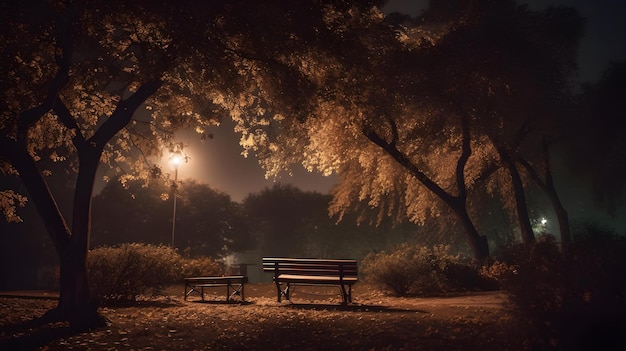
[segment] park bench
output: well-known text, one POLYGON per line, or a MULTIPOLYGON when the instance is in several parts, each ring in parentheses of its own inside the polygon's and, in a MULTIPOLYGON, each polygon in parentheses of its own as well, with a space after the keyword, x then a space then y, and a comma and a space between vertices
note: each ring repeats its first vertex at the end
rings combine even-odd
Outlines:
POLYGON ((301 258, 272 258, 268 257, 262 259, 264 272, 273 273, 273 280, 277 289, 277 298, 280 303, 283 296, 290 302, 291 287, 298 285, 329 285, 339 287, 341 293, 343 306, 352 301, 352 287, 357 281, 357 261, 350 259, 323 259, 301 258))
POLYGON ((185 285, 184 298, 186 302, 188 296, 193 292, 199 293, 203 302, 204 300, 204 289, 207 288, 226 287, 226 301, 233 300, 235 296, 239 295, 242 301, 245 301, 244 290, 244 286, 248 281, 248 277, 241 275, 235 275, 231 276, 219 276, 193 277, 185 278, 185 285))

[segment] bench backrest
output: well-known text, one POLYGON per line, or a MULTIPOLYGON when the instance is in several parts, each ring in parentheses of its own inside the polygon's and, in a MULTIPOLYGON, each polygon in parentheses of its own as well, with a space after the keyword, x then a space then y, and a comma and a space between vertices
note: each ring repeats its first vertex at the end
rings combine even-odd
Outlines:
POLYGON ((264 272, 272 272, 276 276, 283 274, 289 274, 311 276, 328 276, 351 277, 357 277, 358 273, 357 266, 357 261, 352 259, 326 259, 304 258, 262 258, 264 272))

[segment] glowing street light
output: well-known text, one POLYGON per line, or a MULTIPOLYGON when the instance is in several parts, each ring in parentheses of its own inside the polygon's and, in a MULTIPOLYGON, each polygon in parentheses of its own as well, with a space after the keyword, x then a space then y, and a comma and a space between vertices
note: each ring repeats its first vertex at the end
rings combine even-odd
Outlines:
POLYGON ((186 163, 188 161, 189 157, 185 155, 182 151, 182 145, 177 145, 176 149, 171 153, 169 158, 169 162, 174 169, 174 180, 172 184, 173 200, 173 211, 172 224, 171 243, 171 247, 174 248, 175 238, 176 216, 176 212, 177 198, 178 194, 177 190, 178 182, 177 184, 178 170, 179 166, 184 162, 186 163))

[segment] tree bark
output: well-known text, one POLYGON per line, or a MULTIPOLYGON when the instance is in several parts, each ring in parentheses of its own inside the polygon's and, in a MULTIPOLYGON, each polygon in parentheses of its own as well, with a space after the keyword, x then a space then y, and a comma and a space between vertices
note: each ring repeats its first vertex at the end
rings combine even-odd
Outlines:
POLYGON ((559 225, 562 249, 566 250, 571 243, 571 232, 568 213, 562 204, 558 195, 555 188, 551 187, 545 190, 551 202, 556 214, 559 225))
POLYGON ((461 223, 464 229, 468 243, 475 259, 479 261, 482 261, 490 256, 487 236, 480 236, 469 215, 464 201, 451 201, 453 202, 447 203, 452 209, 461 223))
POLYGON ((561 202, 553 180, 548 154, 547 145, 544 145, 544 159, 546 171, 545 180, 541 178, 530 163, 523 159, 519 160, 531 177, 540 187, 546 194, 551 202, 556 215, 559 226, 561 241, 561 247, 565 251, 571 242, 571 232, 568 213, 561 202))
POLYGON ((521 177, 518 170, 507 151, 500 147, 497 147, 498 153, 502 161, 507 168, 511 179, 516 205, 516 210, 523 242, 526 244, 531 244, 535 242, 535 238, 530 221, 527 204, 527 202, 521 177))
POLYGON ((74 195, 72 222, 72 237, 69 245, 61 260, 61 286, 59 306, 63 312, 63 316, 75 327, 81 329, 90 328, 103 325, 104 321, 97 311, 98 306, 90 292, 87 271, 87 256, 89 248, 89 241, 91 222, 91 210, 93 189, 97 170, 102 149, 90 143, 83 143, 78 151, 80 168, 78 173, 74 195))

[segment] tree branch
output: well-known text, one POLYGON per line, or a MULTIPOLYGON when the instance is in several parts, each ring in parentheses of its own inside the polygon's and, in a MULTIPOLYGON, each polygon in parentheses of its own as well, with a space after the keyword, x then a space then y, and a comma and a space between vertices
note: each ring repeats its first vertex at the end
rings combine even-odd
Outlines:
POLYGON ((126 99, 119 101, 115 110, 112 114, 88 141, 95 143, 96 146, 103 147, 108 141, 112 139, 114 135, 130 123, 132 116, 138 107, 145 102, 147 98, 154 94, 161 86, 164 83, 160 80, 154 80, 144 84, 134 93, 126 99))
POLYGON ((371 141, 380 147, 392 157, 401 165, 420 181, 424 186, 447 203, 453 203, 457 197, 451 195, 437 184, 418 168, 408 157, 398 150, 396 146, 389 143, 382 138, 375 132, 371 130, 363 129, 363 134, 371 141))
POLYGON ((462 152, 457 162, 456 171, 456 181, 457 185, 458 197, 465 199, 467 193, 464 170, 472 151, 471 152, 470 137, 471 137, 470 132, 469 122, 467 117, 461 110, 460 120, 461 118, 462 136, 462 152))
POLYGON ((72 136, 72 141, 75 147, 79 149, 86 141, 75 119, 67 107, 60 98, 58 99, 54 105, 53 110, 57 116, 64 126, 70 130, 75 130, 73 138, 72 136))

